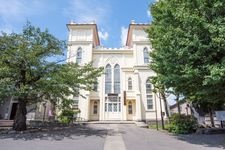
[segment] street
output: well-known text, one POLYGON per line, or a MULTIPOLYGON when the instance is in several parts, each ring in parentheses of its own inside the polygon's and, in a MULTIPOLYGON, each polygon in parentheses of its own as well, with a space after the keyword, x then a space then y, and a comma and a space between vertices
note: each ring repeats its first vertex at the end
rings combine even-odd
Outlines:
POLYGON ((0 150, 139 150, 137 149, 144 150, 217 150, 225 148, 225 135, 188 135, 176 136, 160 131, 136 127, 134 124, 87 124, 89 125, 59 129, 48 131, 49 130, 44 131, 19 134, 0 134, 0 150))

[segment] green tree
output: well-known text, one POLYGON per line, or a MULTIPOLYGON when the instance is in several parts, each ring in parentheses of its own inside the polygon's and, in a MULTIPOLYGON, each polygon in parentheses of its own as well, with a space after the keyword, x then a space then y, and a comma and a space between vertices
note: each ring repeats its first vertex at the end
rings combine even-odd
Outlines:
POLYGON ((225 103, 225 25, 225 8, 224 10, 225 0, 161 0, 151 5, 151 13, 153 17, 152 23, 147 31, 149 35, 149 37, 154 49, 152 53, 150 54, 152 58, 152 62, 150 66, 160 77, 162 83, 168 88, 172 88, 175 92, 183 95, 187 99, 202 106, 211 116, 211 121, 213 126, 212 111, 217 109, 225 103))
POLYGON ((0 97, 14 96, 18 101, 18 108, 15 116, 13 128, 19 131, 26 130, 26 115, 27 113, 26 106, 30 104, 35 104, 44 100, 47 99, 55 103, 59 101, 66 101, 69 95, 79 95, 79 89, 91 90, 92 86, 96 81, 96 78, 101 75, 102 69, 100 68, 93 68, 91 63, 87 64, 82 67, 75 63, 62 63, 66 60, 61 61, 51 60, 56 57, 63 57, 63 51, 65 50, 66 46, 65 42, 59 40, 52 35, 47 31, 41 31, 40 29, 33 26, 29 23, 27 23, 21 34, 12 33, 10 34, 3 33, 0 37, 0 97))
POLYGON ((166 116, 168 117, 170 116, 168 108, 167 96, 165 95, 168 93, 166 89, 164 84, 162 83, 161 82, 160 75, 156 76, 154 76, 150 78, 151 82, 154 86, 154 91, 155 93, 159 93, 161 98, 162 98, 164 104, 165 112, 166 116))

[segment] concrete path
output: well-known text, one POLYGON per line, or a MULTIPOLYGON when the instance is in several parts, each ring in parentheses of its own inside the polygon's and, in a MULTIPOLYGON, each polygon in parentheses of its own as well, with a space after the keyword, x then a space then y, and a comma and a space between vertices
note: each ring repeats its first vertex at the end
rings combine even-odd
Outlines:
POLYGON ((85 126, 80 126, 69 128, 58 129, 47 131, 36 132, 21 134, 0 134, 0 150, 27 150, 25 149, 34 150, 140 150, 205 150, 220 150, 225 149, 225 135, 192 135, 176 136, 170 135, 166 133, 156 131, 144 128, 140 128, 133 124, 89 124, 85 126))
POLYGON ((178 136, 168 135, 168 133, 165 133, 154 130, 149 129, 139 128, 138 129, 132 126, 120 126, 120 130, 123 134, 123 137, 127 150, 139 150, 137 149, 146 150, 220 150, 225 147, 225 135, 190 135, 178 136), (210 142, 213 141, 215 142, 210 142))
POLYGON ((119 133, 119 131, 118 124, 112 124, 108 126, 108 130, 110 131, 111 130, 115 132, 113 133, 109 132, 107 137, 106 137, 104 145, 104 149, 102 150, 126 150, 126 149, 123 138, 122 137, 121 133, 119 133))

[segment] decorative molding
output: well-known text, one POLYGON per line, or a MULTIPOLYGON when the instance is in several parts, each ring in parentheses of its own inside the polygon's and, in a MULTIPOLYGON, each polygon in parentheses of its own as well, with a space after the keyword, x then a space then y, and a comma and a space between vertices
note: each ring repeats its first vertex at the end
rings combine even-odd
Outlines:
POLYGON ((94 54, 131 54, 132 56, 133 52, 132 50, 95 50, 94 48, 93 53, 94 54))

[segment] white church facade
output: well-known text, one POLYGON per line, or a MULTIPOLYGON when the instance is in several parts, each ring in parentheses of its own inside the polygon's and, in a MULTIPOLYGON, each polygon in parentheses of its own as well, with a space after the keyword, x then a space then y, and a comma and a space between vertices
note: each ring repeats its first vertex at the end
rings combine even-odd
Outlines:
MULTIPOLYGON (((82 66, 83 65, 93 60, 93 67, 104 67, 104 72, 98 79, 98 84, 95 85, 93 91, 80 91, 80 93, 86 97, 74 97, 75 104, 81 111, 79 115, 83 120, 88 121, 97 120, 101 121, 106 120, 127 120, 142 121, 155 120, 157 112, 158 120, 160 117, 160 100, 157 95, 158 94, 153 93, 153 86, 148 79, 150 77, 156 74, 147 66, 150 62, 149 53, 151 50, 151 46, 145 30, 150 24, 137 24, 132 21, 129 27, 127 37, 126 46, 116 49, 107 48, 100 46, 100 42, 99 38, 97 25, 94 23, 83 24, 70 22, 67 26, 69 32, 67 58, 68 62, 75 62, 82 66)), ((164 113, 164 104, 162 103, 162 110, 164 113)))

